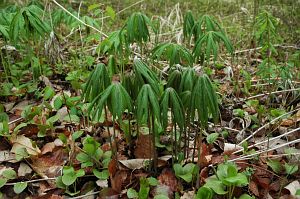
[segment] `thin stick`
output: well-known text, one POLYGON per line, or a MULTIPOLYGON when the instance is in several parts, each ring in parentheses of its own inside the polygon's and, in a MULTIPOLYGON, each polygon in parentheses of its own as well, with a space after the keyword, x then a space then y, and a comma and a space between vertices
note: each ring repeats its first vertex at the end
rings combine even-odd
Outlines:
POLYGON ((267 150, 259 151, 253 154, 248 155, 239 157, 234 159, 229 160, 229 162, 231 162, 239 160, 243 160, 250 159, 254 156, 264 153, 268 152, 284 147, 289 145, 292 144, 300 143, 300 139, 297 139, 290 142, 286 143, 285 143, 281 145, 279 145, 273 148, 267 150))
POLYGON ((52 0, 52 2, 56 4, 58 6, 68 14, 77 20, 84 25, 96 31, 105 37, 109 37, 107 35, 98 29, 92 26, 87 24, 79 18, 78 17, 74 15, 65 8, 55 0, 52 0))
POLYGON ((85 194, 80 196, 68 198, 71 199, 79 199, 84 198, 88 196, 96 195, 97 194, 101 192, 99 191, 95 191, 97 192, 93 192, 85 194))
MULTIPOLYGON (((137 2, 121 10, 116 13, 116 15, 121 14, 119 13, 123 12, 128 9, 134 6, 143 2, 144 1, 146 0, 141 0, 137 2)), ((106 16, 99 19, 102 20, 107 18, 110 18, 110 16, 106 16)))
MULTIPOLYGON (((56 180, 56 178, 40 178, 42 179, 38 179, 26 181, 21 181, 24 183, 30 183, 43 181, 52 180, 56 180)), ((5 186, 12 186, 20 182, 15 182, 13 183, 6 183, 5 186)))
MULTIPOLYGON (((267 140, 265 140, 261 142, 259 142, 249 146, 248 149, 250 149, 261 144, 265 144, 264 143, 272 141, 288 135, 293 133, 299 130, 300 130, 300 126, 299 128, 293 129, 293 130, 280 135, 267 140)), ((234 154, 238 153, 243 151, 243 149, 242 149, 235 151, 234 154)))
POLYGON ((237 145, 240 146, 241 146, 241 144, 247 141, 255 135, 261 130, 270 124, 278 120, 283 117, 299 110, 300 110, 300 106, 299 108, 295 109, 294 110, 279 116, 280 117, 277 117, 271 121, 267 123, 258 129, 249 136, 243 140, 237 145))
POLYGON ((243 101, 252 99, 268 95, 281 93, 293 91, 297 91, 300 90, 300 88, 293 88, 295 89, 290 89, 277 91, 271 92, 260 94, 253 96, 251 96, 245 99, 243 99, 243 101))
MULTIPOLYGON (((259 47, 255 48, 247 49, 236 51, 235 50, 234 54, 245 53, 243 52, 248 52, 261 49, 263 47, 259 47)), ((279 44, 275 44, 274 47, 289 48, 291 48, 299 50, 300 48, 296 46, 284 46, 279 44)))

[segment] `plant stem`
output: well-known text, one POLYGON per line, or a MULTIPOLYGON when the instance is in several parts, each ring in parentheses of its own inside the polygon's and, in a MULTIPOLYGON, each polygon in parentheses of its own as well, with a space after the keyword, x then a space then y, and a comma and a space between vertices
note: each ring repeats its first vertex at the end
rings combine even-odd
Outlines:
POLYGON ((154 155, 153 161, 155 175, 157 172, 158 161, 157 157, 155 143, 155 135, 156 137, 155 132, 155 120, 153 115, 151 116, 152 122, 152 134, 153 150, 153 157, 154 155))

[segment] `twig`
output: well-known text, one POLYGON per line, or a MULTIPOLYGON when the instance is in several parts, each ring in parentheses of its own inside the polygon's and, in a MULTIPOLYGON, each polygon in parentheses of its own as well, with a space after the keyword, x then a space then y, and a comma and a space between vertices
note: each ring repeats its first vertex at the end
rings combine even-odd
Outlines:
MULTIPOLYGON (((144 1, 146 0, 141 0, 137 2, 121 10, 116 13, 116 15, 117 15, 126 10, 134 6, 143 2, 144 1)), ((110 18, 110 16, 106 16, 99 19, 102 20, 107 18, 110 18)))
MULTIPOLYGON (((43 181, 52 180, 56 180, 56 178, 40 178, 42 179, 37 179, 25 181, 21 181, 21 182, 26 183, 30 183, 43 181)), ((12 186, 20 182, 15 182, 13 183, 6 183, 5 186, 12 186)))
POLYGON ((293 91, 297 91, 300 90, 300 88, 293 88, 295 89, 290 89, 277 91, 271 92, 260 94, 253 96, 251 96, 245 99, 243 99, 243 101, 252 99, 268 95, 281 93, 293 91))
MULTIPOLYGON (((261 144, 262 144, 275 140, 288 135, 298 131, 299 129, 300 131, 300 127, 295 129, 294 129, 290 131, 280 135, 267 140, 265 140, 261 142, 259 142, 249 146, 248 149, 250 149, 261 144)), ((243 151, 243 149, 239 150, 238 150, 233 153, 235 154, 243 151)))
POLYGON ((250 159, 254 156, 264 153, 268 152, 284 147, 289 145, 292 144, 300 143, 300 139, 297 139, 290 142, 286 143, 285 143, 281 145, 279 145, 273 148, 267 150, 259 151, 255 153, 244 156, 243 156, 233 159, 227 161, 231 162, 239 160, 243 160, 250 159))
MULTIPOLYGON (((247 49, 236 51, 235 50, 234 54, 245 53, 243 52, 248 52, 256 50, 262 49, 262 47, 258 47, 256 48, 247 49)), ((274 47, 286 48, 290 48, 298 50, 300 49, 300 47, 294 46, 284 46, 280 44, 275 44, 274 47)))
POLYGON ((61 5, 55 0, 52 0, 53 4, 54 3, 67 13, 74 18, 84 25, 96 31, 105 37, 109 37, 107 35, 98 29, 88 24, 87 24, 79 18, 78 17, 74 15, 61 5))
POLYGON ((95 195, 101 192, 99 191, 95 191, 97 192, 87 193, 87 194, 75 197, 67 198, 70 199, 79 199, 84 198, 88 196, 95 195))
POLYGON ((247 141, 255 135, 261 130, 270 124, 278 120, 283 117, 299 110, 300 110, 300 106, 299 108, 293 110, 289 112, 279 116, 280 117, 277 117, 264 125, 258 129, 249 136, 240 142, 238 145, 241 146, 241 144, 247 141))

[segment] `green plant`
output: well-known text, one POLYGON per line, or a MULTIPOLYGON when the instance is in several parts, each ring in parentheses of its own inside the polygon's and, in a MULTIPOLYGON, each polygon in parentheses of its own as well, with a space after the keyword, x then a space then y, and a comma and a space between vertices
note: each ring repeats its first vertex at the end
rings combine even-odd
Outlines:
POLYGON ((227 37, 223 32, 212 31, 208 31, 208 32, 202 34, 196 42, 193 52, 195 58, 200 58, 203 60, 200 62, 204 62, 206 60, 209 65, 210 58, 212 54, 214 58, 214 62, 216 61, 220 47, 219 46, 221 42, 223 42, 227 50, 230 54, 232 54, 234 49, 230 41, 227 37))
POLYGON ((125 25, 127 33, 127 39, 129 43, 132 43, 137 42, 140 46, 142 51, 142 43, 150 40, 150 35, 148 27, 149 26, 153 28, 153 27, 149 18, 144 14, 140 12, 136 12, 132 14, 131 15, 126 22, 126 25, 125 25))
POLYGON ((172 134, 174 135, 172 139, 173 149, 174 150, 175 160, 177 160, 177 149, 181 144, 181 136, 184 129, 185 122, 184 121, 184 112, 183 105, 175 89, 171 88, 167 88, 164 93, 161 99, 161 105, 160 103, 162 118, 161 116, 162 122, 163 127, 165 130, 169 123, 168 118, 168 114, 170 111, 173 126, 173 130, 172 134), (177 143, 177 125, 179 126, 180 130, 179 143, 177 143))
POLYGON ((77 194, 81 191, 77 191, 76 189, 76 185, 75 183, 77 179, 85 175, 85 171, 82 169, 80 169, 76 171, 75 170, 73 167, 69 166, 65 166, 63 169, 63 175, 58 177, 56 181, 57 188, 58 187, 64 189, 66 189, 66 193, 67 193, 72 196, 77 194), (70 187, 72 184, 73 192, 72 191, 70 188, 70 187))
MULTIPOLYGON (((131 98, 124 87, 119 83, 114 83, 109 86, 102 92, 92 101, 90 106, 89 111, 92 115, 93 119, 95 119, 99 121, 102 115, 103 109, 104 109, 106 119, 108 118, 106 108, 106 105, 112 114, 113 118, 113 123, 115 124, 115 123, 116 118, 120 124, 122 119, 122 115, 126 110, 131 111, 132 111, 132 102, 131 98)), ((113 134, 114 140, 116 140, 115 131, 115 125, 114 126, 113 130, 114 132, 113 134)), ((110 138, 111 145, 112 147, 112 143, 110 138)), ((109 130, 108 128, 108 132, 110 132, 109 130)), ((115 150, 114 153, 116 152, 115 150)))
POLYGON ((193 178, 194 180, 196 175, 197 176, 199 171, 199 167, 196 165, 192 163, 189 163, 183 166, 180 164, 175 164, 174 163, 173 168, 175 172, 176 177, 183 179, 184 181, 188 183, 192 182, 193 178))
POLYGON ((137 116, 136 114, 138 125, 148 123, 149 133, 150 134, 152 139, 150 143, 152 143, 152 149, 149 150, 154 152, 152 154, 153 156, 153 162, 155 172, 157 169, 157 156, 156 152, 155 145, 156 134, 157 130, 155 126, 155 121, 160 121, 160 115, 161 113, 157 94, 155 92, 149 84, 144 84, 140 90, 139 94, 138 94, 136 102, 137 110, 137 116))
POLYGON ((138 192, 134 189, 133 188, 129 188, 127 192, 127 197, 130 198, 147 199, 149 196, 150 186, 156 186, 158 185, 158 181, 154 178, 153 177, 147 178, 142 177, 141 179, 140 177, 140 185, 139 192, 138 192))
POLYGON ((45 34, 50 32, 50 29, 49 24, 42 20, 43 10, 39 7, 35 5, 30 5, 23 8, 19 9, 13 18, 10 27, 10 37, 13 41, 17 41, 20 37, 19 37, 21 32, 25 31, 25 33, 29 38, 30 34, 34 34, 36 33, 40 35, 40 36, 44 36, 45 34))
POLYGON ((95 67, 95 68, 91 73, 89 76, 85 86, 83 90, 83 93, 82 98, 87 101, 91 101, 90 102, 96 98, 99 94, 100 93, 110 85, 110 81, 106 67, 104 64, 100 64, 95 67))
MULTIPOLYGON (((4 186, 9 180, 13 180, 17 178, 17 173, 12 169, 5 169, 2 173, 0 179, 0 188, 4 186)), ((27 187, 27 182, 18 182, 13 185, 13 189, 16 194, 19 194, 24 191, 27 187)))
POLYGON ((178 44, 170 43, 161 43, 163 44, 158 44, 152 51, 152 58, 159 60, 163 59, 167 59, 169 63, 169 66, 172 67, 177 64, 179 64, 187 66, 192 66, 194 60, 192 55, 187 48, 184 47, 178 44))
POLYGON ((194 17, 191 11, 187 11, 184 17, 183 27, 183 31, 184 39, 188 41, 189 43, 190 41, 192 36, 196 34, 195 31, 197 29, 194 29, 195 21, 194 17))
POLYGON ((238 170, 237 166, 233 163, 231 163, 227 162, 219 165, 215 174, 207 179, 205 184, 204 187, 210 188, 215 193, 219 195, 224 195, 226 194, 228 199, 232 199, 235 187, 241 187, 246 186, 249 182, 246 174, 242 172, 238 172, 238 170))

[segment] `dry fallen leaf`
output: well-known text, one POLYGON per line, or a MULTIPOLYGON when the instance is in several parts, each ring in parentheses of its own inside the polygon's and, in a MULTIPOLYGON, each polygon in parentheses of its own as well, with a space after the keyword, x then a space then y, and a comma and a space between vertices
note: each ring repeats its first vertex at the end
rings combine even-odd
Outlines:
POLYGON ((16 154, 19 148, 24 148, 26 149, 28 154, 35 156, 41 153, 40 149, 36 146, 35 147, 31 140, 23 135, 19 135, 15 138, 11 138, 11 141, 13 145, 11 151, 11 152, 16 154))
POLYGON ((18 176, 20 177, 21 176, 25 176, 26 174, 30 174, 32 171, 32 169, 26 164, 22 162, 21 164, 20 162, 20 165, 18 169, 18 176))
POLYGON ((134 151, 134 154, 136 158, 140 158, 145 159, 153 158, 154 157, 153 144, 151 140, 151 135, 143 135, 141 134, 138 138, 137 140, 136 147, 134 151))
POLYGON ((171 192, 175 192, 179 190, 180 189, 180 185, 179 182, 176 177, 172 170, 168 169, 164 169, 161 174, 157 178, 161 185, 165 185, 169 187, 171 192))
POLYGON ((300 196, 296 196, 295 193, 296 195, 296 191, 300 189, 300 184, 298 180, 296 180, 292 182, 285 187, 285 189, 289 190, 290 194, 295 197, 295 198, 300 199, 300 196))
POLYGON ((40 153, 45 154, 49 152, 52 152, 55 147, 55 143, 54 142, 50 142, 46 144, 45 144, 42 149, 41 151, 43 151, 40 153))

